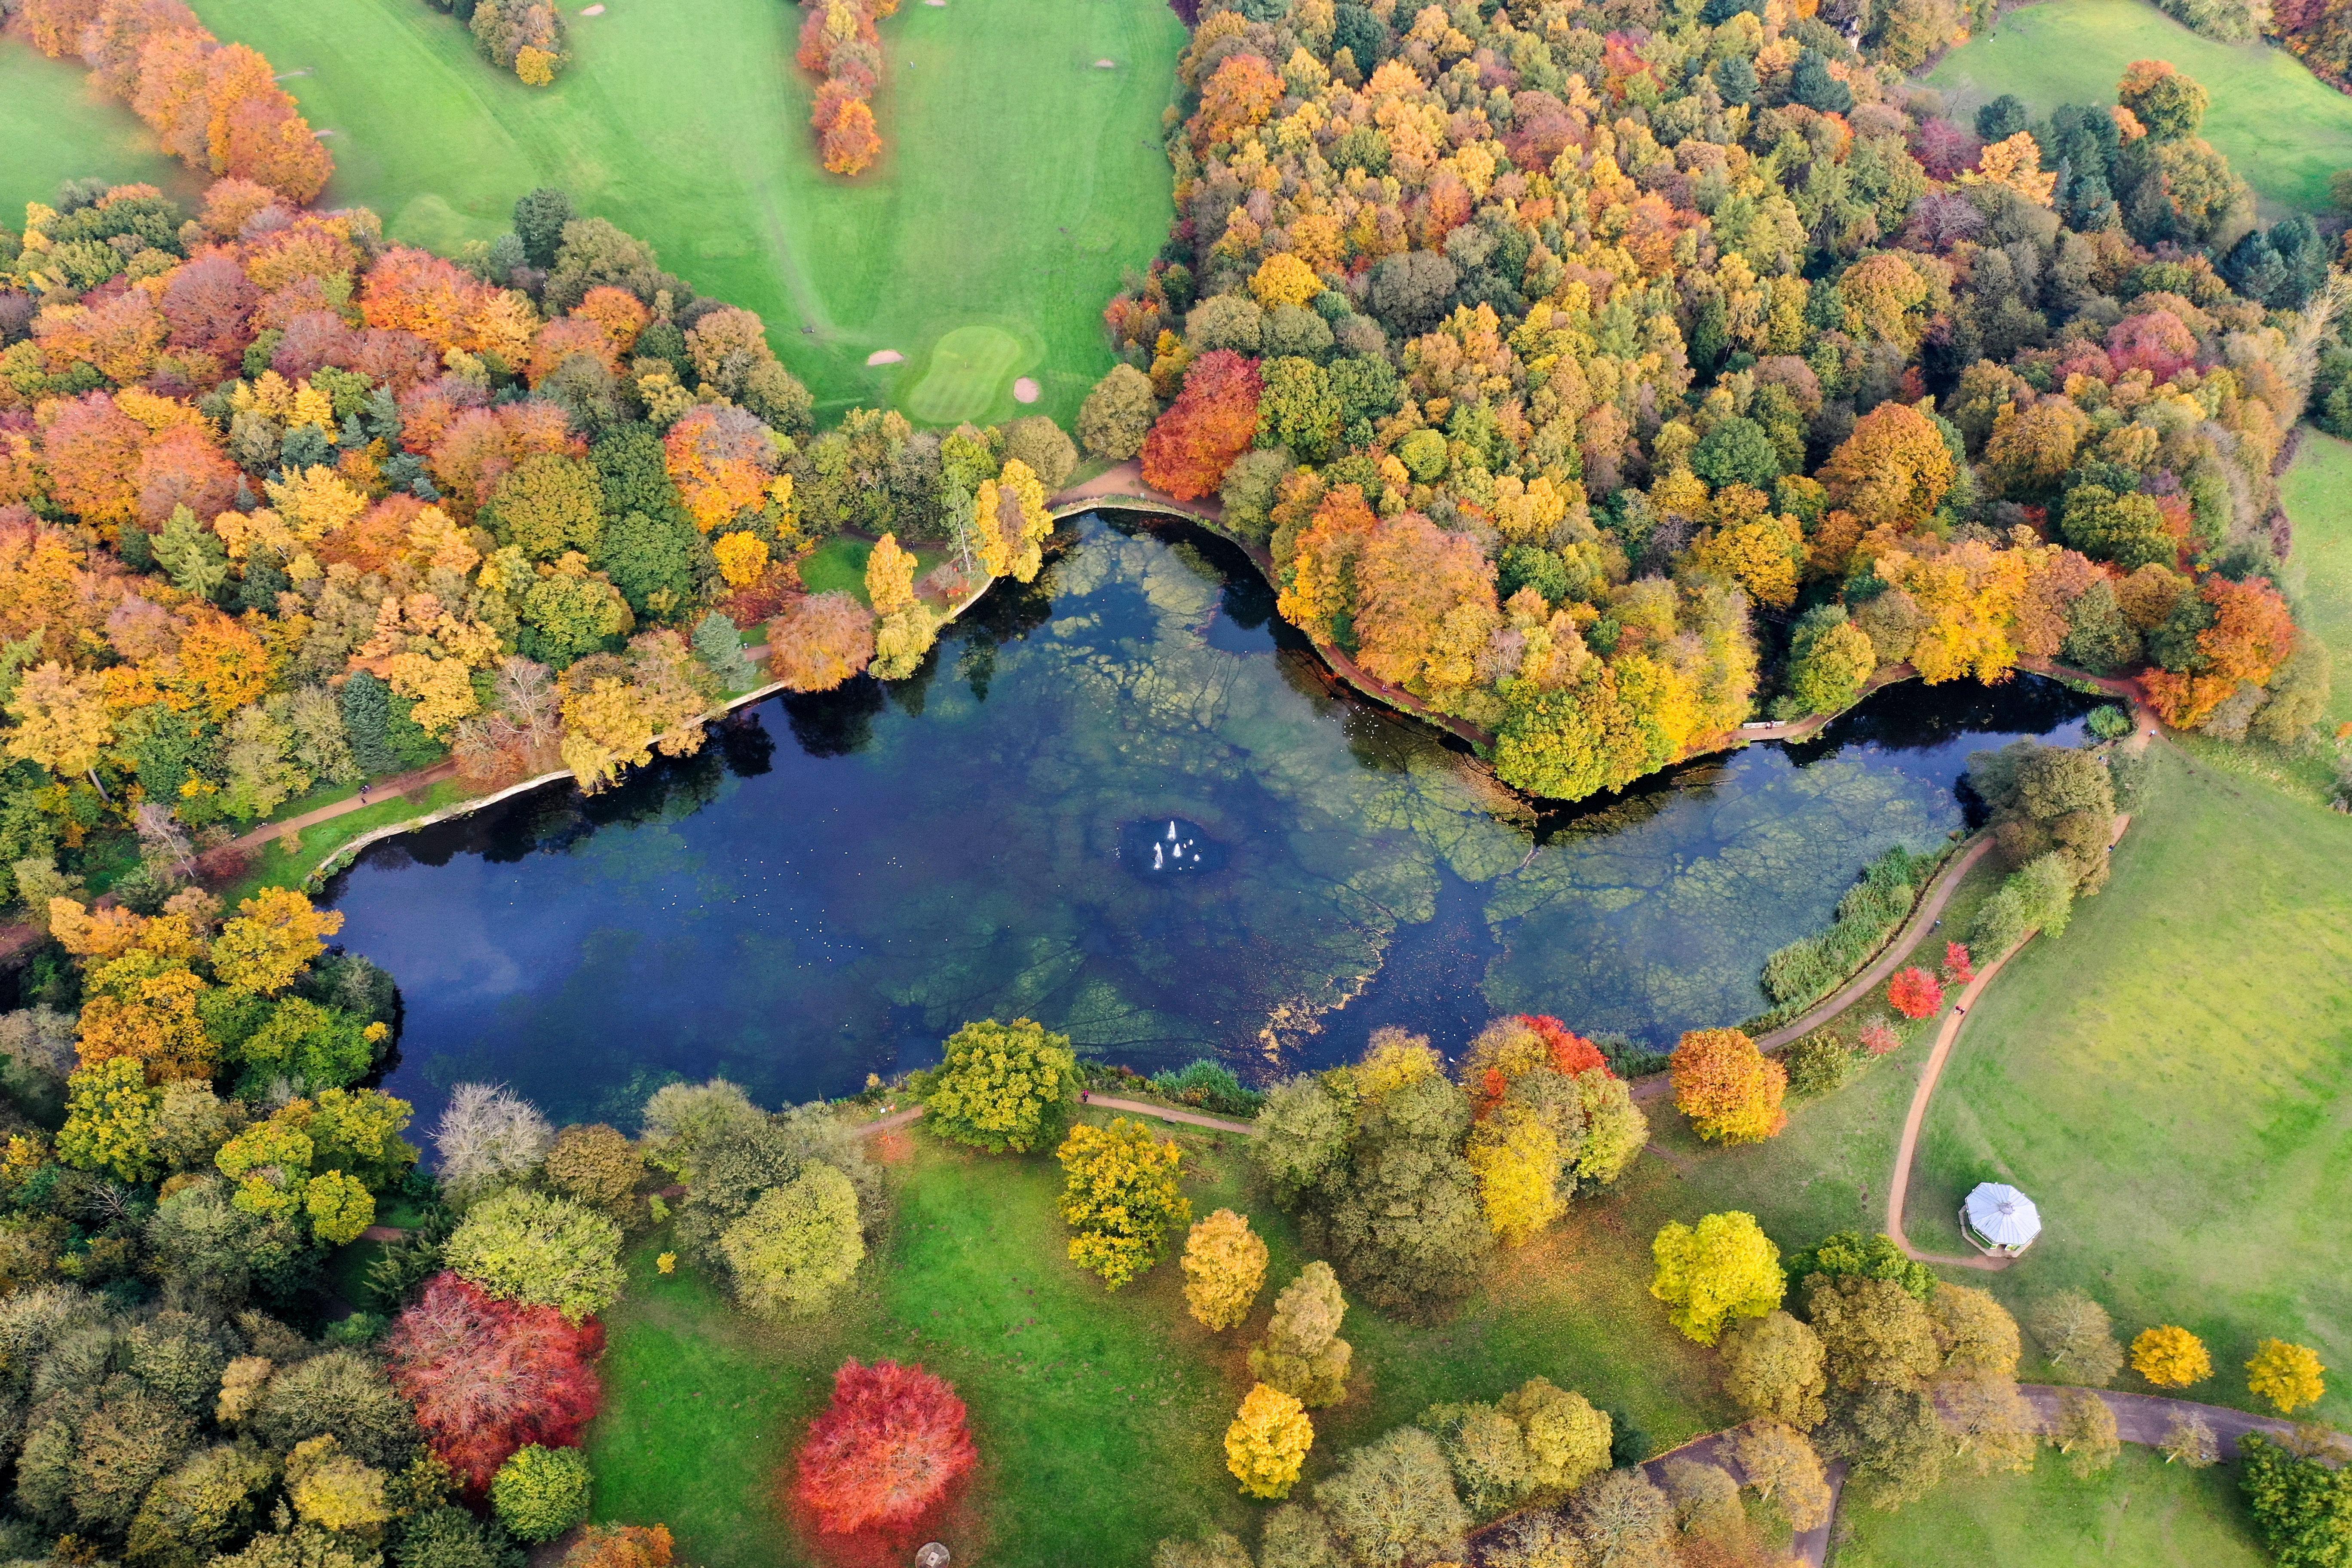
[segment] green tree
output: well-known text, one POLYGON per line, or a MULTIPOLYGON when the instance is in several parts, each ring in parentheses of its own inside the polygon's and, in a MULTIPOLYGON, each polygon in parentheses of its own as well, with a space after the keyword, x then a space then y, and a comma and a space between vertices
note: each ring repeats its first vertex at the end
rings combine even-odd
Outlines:
POLYGON ((1121 462, 1139 454, 1159 410, 1150 378, 1133 366, 1121 364, 1114 366, 1088 395, 1080 410, 1077 426, 1079 438, 1093 457, 1121 462))
POLYGON ((856 1191, 845 1174, 829 1164, 812 1161, 790 1182, 769 1190, 720 1234, 719 1247, 728 1264, 739 1302, 759 1316, 777 1319, 809 1315, 825 1310, 852 1278, 866 1254, 856 1191))
POLYGON ((163 1102, 163 1089, 148 1086, 141 1061, 131 1057, 115 1057, 73 1073, 68 1080, 68 1116, 58 1136, 58 1156, 68 1164, 84 1169, 110 1171, 127 1183, 149 1180, 161 1170, 163 1162, 153 1141, 163 1102))
POLYGON ((1258 440, 1260 447, 1286 448, 1300 462, 1317 464, 1329 459, 1340 437, 1344 410, 1325 370, 1312 360, 1296 356, 1268 360, 1261 365, 1263 386, 1258 405, 1258 440))
POLYGON ((621 1232, 614 1221, 566 1198, 518 1188, 499 1193, 470 1208, 445 1247, 448 1267, 501 1299, 559 1308, 574 1323, 610 1306, 619 1296, 626 1277, 619 1260, 621 1232))
POLYGON ((1347 1307, 1337 1278, 1328 1262, 1312 1261, 1277 1295, 1265 1340, 1248 1353, 1253 1377, 1295 1396, 1311 1407, 1335 1404, 1343 1398, 1353 1348, 1338 1335, 1347 1307))
POLYGON ((1800 1430, 1811 1430, 1826 1417, 1823 1345, 1811 1326, 1777 1308, 1757 1321, 1734 1326, 1721 1338, 1725 1390, 1750 1418, 1777 1421, 1800 1430))
POLYGON ((488 500, 483 520, 501 543, 518 547, 530 560, 552 562, 570 551, 591 555, 598 548, 604 524, 604 487, 596 471, 588 462, 559 454, 544 453, 526 458, 500 480, 488 500))
POLYGON ((1876 655, 1868 635, 1851 622, 1843 605, 1831 604, 1811 609, 1798 619, 1791 637, 1788 680, 1788 703, 1799 713, 1832 714, 1851 705, 1876 665, 1876 655))
POLYGON ((490 1500, 498 1519, 516 1539, 532 1543, 551 1540, 585 1520, 590 1509, 593 1477, 587 1462, 577 1448, 549 1448, 534 1444, 520 1449, 500 1466, 491 1483, 490 1500))
POLYGON ((2137 493, 2120 495, 2098 484, 2081 484, 2065 493, 2060 531, 2065 542, 2094 559, 2111 562, 2128 571, 2148 563, 2170 564, 2178 555, 2181 543, 2171 532, 2153 498, 2137 493))
POLYGON ((1750 1214, 1734 1211, 1704 1215, 1696 1227, 1674 1220, 1662 1227, 1654 1239, 1653 1248, 1656 1269, 1650 1293, 1670 1307, 1670 1321, 1688 1337, 1703 1344, 1714 1344, 1725 1323, 1734 1318, 1760 1318, 1780 1305, 1785 1289, 1778 1249, 1750 1214))
POLYGON ((1717 420, 1690 453, 1691 470, 1715 489, 1738 483, 1769 491, 1782 471, 1780 454, 1769 435, 1756 422, 1736 415, 1717 420))
POLYGON ((925 1095, 925 1125, 941 1137, 993 1152, 1028 1152, 1060 1136, 1077 1103, 1081 1081, 1067 1037, 1050 1033, 1030 1019, 1019 1018, 1007 1025, 992 1019, 967 1024, 945 1043, 945 1058, 925 1095))
POLYGON ((1932 1296, 1937 1282, 1931 1268, 1912 1259, 1885 1234, 1850 1231, 1832 1232, 1813 1247, 1790 1256, 1786 1268, 1790 1283, 1802 1287, 1815 1273, 1834 1278, 1860 1277, 1894 1282, 1923 1303, 1932 1296))
POLYGON ((1455 1491, 1452 1472, 1434 1436, 1416 1426, 1402 1426, 1350 1452, 1335 1473, 1316 1486, 1315 1500, 1351 1561, 1360 1568, 1402 1568, 1402 1563, 1460 1560, 1470 1519, 1455 1491))
POLYGON ((2240 1485, 2259 1537, 2283 1568, 2339 1568, 2352 1558, 2352 1468, 2333 1468, 2319 1454, 2294 1442, 2283 1443, 2259 1433, 2241 1439, 2240 1485))

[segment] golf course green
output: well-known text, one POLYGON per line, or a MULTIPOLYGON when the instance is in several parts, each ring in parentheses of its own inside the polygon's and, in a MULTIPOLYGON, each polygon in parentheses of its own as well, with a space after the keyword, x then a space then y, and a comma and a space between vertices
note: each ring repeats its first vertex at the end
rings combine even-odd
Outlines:
POLYGON ((823 412, 893 402, 927 424, 1044 412, 1066 420, 1110 362, 1097 314, 1122 274, 1154 255, 1171 216, 1171 179, 1159 129, 1184 28, 1166 7, 1045 0, 1002 5, 911 4, 882 24, 887 80, 876 106, 887 152, 874 170, 852 182, 822 172, 806 121, 814 82, 793 63, 798 10, 762 0, 610 0, 599 16, 570 17, 574 60, 551 89, 531 89, 479 58, 459 23, 418 0, 202 0, 196 8, 215 32, 264 51, 339 161, 326 200, 374 207, 395 237, 441 250, 504 231, 514 198, 538 184, 563 186, 583 213, 605 217, 656 245, 665 264, 703 290, 761 313, 784 360, 815 392, 823 412), (1025 411, 1012 397, 1018 375, 1039 382, 1043 397, 1025 411))

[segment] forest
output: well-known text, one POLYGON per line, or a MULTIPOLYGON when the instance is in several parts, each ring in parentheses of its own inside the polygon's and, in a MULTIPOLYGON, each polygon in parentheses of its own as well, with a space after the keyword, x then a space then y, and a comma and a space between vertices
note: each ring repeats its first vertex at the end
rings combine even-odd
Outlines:
POLYGON ((1285 616, 1377 677, 1493 733, 1498 773, 1531 793, 1576 799, 1720 745, 1760 705, 1785 718, 1841 709, 1878 668, 1907 665, 1926 680, 2000 680, 2026 658, 2145 679, 2167 722, 2223 735, 2298 736, 2325 706, 2326 663, 2274 589, 2275 467, 2332 337, 2327 244, 2301 215, 2258 228, 2250 193, 2200 132, 2205 90, 2162 61, 2133 65, 2110 104, 2063 105, 2040 122, 2007 97, 1959 124, 1899 75, 1955 25, 1940 5, 1887 6, 1869 17, 1860 49, 1821 17, 1767 7, 1422 8, 1304 3, 1268 17, 1245 5, 1204 16, 1182 63, 1184 123, 1171 137, 1180 217, 1159 259, 1105 314, 1127 363, 1097 389, 1079 432, 1097 453, 1141 456, 1145 476, 1175 497, 1219 496, 1225 526, 1271 550, 1285 616))

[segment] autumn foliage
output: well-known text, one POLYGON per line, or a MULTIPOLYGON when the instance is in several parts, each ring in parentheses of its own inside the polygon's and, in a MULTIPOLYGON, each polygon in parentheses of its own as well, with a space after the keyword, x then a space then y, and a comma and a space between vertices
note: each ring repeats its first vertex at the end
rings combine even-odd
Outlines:
POLYGON ((1787 1081, 1786 1069, 1776 1060, 1764 1057, 1746 1032, 1736 1029, 1707 1029, 1686 1032, 1673 1055, 1671 1070, 1676 1108, 1688 1117, 1703 1139, 1727 1143, 1759 1142, 1776 1135, 1788 1122, 1782 1105, 1787 1081))
POLYGON ((2201 1340, 2189 1330, 2171 1324, 2145 1329, 2132 1341, 2129 1364, 2149 1383, 2160 1388, 2182 1388, 2202 1381, 2212 1373, 2211 1355, 2201 1340))
POLYGON ((838 1370, 832 1402, 816 1419, 798 1457, 795 1496, 814 1513, 821 1531, 837 1533, 910 1523, 942 1498, 950 1485, 973 1467, 977 1456, 966 1427, 966 1407, 946 1382, 921 1368, 885 1361, 869 1366, 851 1360, 838 1370))
POLYGON ((1917 966, 1909 966, 1898 972, 1890 982, 1888 994, 1889 1004, 1906 1018, 1918 1019, 1928 1017, 1939 1010, 1943 1003, 1942 986, 1935 975, 1917 966))
POLYGON ((100 86, 128 102, 169 153, 200 174, 250 180, 297 204, 308 202, 324 187, 334 163, 261 55, 242 45, 222 45, 184 5, 127 0, 26 0, 11 26, 52 58, 82 58, 90 64, 100 86))
POLYGON ((432 1279, 418 1301, 401 1314, 386 1344, 394 1385, 416 1407, 417 1420, 435 1453, 470 1490, 480 1494, 509 1455, 528 1445, 571 1447, 600 1405, 601 1387, 592 1363, 603 1349, 604 1331, 594 1321, 571 1325, 556 1309, 501 1300, 452 1272, 432 1279))
POLYGON ((1202 355, 1188 369, 1181 394, 1147 436, 1141 454, 1146 482, 1181 500, 1197 500, 1216 490, 1233 461, 1251 447, 1255 437, 1262 383, 1256 363, 1229 350, 1216 350, 1202 355))
POLYGON ((821 162, 828 172, 851 177, 864 172, 880 153, 881 144, 870 102, 879 84, 882 56, 875 21, 894 12, 897 0, 814 0, 803 25, 796 58, 801 68, 824 78, 812 103, 811 124, 819 136, 821 162))

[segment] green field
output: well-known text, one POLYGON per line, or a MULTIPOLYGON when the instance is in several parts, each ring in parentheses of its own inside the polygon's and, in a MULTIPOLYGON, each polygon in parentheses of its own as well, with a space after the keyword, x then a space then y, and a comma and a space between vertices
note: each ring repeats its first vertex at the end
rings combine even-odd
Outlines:
MULTIPOLYGON (((2164 745, 2153 748, 2152 786, 2116 857, 2113 881, 2059 941, 2033 942, 1987 993, 1948 1065, 1925 1128, 1906 1222, 1913 1242, 1928 1250, 1959 1251, 1958 1197, 1979 1179, 2009 1180, 2036 1199, 2046 1224, 2042 1241, 1993 1287, 2012 1304, 2070 1285, 2103 1300, 2126 1335, 2152 1322, 2180 1322, 2208 1339, 2218 1372, 2193 1397, 2251 1407, 2241 1367, 2263 1336, 2313 1344, 2331 1368, 2352 1367, 2352 1283, 2343 1272, 2337 1206, 2352 1156, 2352 821, 2205 766, 2164 745)), ((2352 1389, 2339 1371, 2317 1415, 2340 1423, 2352 1416, 2352 1389)))
MULTIPOLYGON (((823 173, 805 121, 814 83, 792 60, 800 10, 774 0, 612 0, 604 16, 570 18, 576 61, 551 89, 530 89, 477 58, 460 25, 420 0, 202 0, 198 11, 218 35, 259 47, 280 71, 340 164, 325 199, 375 207, 396 237, 441 249, 504 231, 514 198, 539 184, 565 186, 582 208, 644 237, 696 288, 762 313, 781 354, 828 408, 921 398, 932 422, 1010 417, 1013 376, 1035 376, 1045 394, 1036 409, 1066 420, 1109 363, 1098 314, 1121 276, 1157 253, 1171 220, 1171 176, 1158 137, 1184 28, 1158 0, 1024 0, 1013 6, 909 5, 882 25, 887 80, 875 107, 887 152, 873 172, 850 182, 823 173), (951 333, 975 326, 995 351, 971 355, 970 333, 934 352, 951 333), (905 363, 869 368, 868 355, 887 351, 905 363)), ((0 163, 13 189, 19 160, 47 170, 61 154, 15 137, 0 163)))
POLYGON ((2122 70, 2136 58, 2165 58, 2208 88, 2213 102, 2203 132, 2251 184, 2272 216, 2284 208, 2325 209, 2330 174, 2352 164, 2352 100, 2321 81, 2283 50, 2260 43, 2229 46, 2197 36, 2140 0, 2052 0, 2003 13, 1993 31, 1947 55, 1925 78, 1928 84, 1951 94, 1954 106, 1972 117, 1975 107, 2003 92, 2014 93, 2040 114, 2062 102, 2110 105, 2122 70))
POLYGON ((2143 1568, 2255 1568, 2269 1561, 2250 1537, 2229 1471, 2171 1467, 2147 1450, 2126 1447, 2111 1471, 2079 1482, 2055 1453, 2044 1453, 2032 1475, 1953 1479, 1931 1496, 1892 1515, 1858 1508, 1842 1510, 1841 1522, 1853 1535, 1834 1552, 1836 1568, 1920 1568, 1927 1563, 1998 1565, 2001 1568, 2074 1568, 2092 1562, 2143 1568))
MULTIPOLYGON (((813 1561, 777 1502, 791 1456, 844 1357, 916 1359, 950 1380, 968 1405, 982 1464, 954 1542, 960 1562, 974 1547, 991 1561, 1141 1568, 1157 1539, 1219 1526, 1255 1539, 1255 1513, 1225 1477, 1222 1435, 1249 1382, 1244 1352, 1262 1333, 1274 1294, 1303 1261, 1286 1217, 1249 1192, 1241 1140, 1181 1129, 1196 1217, 1222 1205, 1247 1212, 1273 1251, 1268 1284, 1249 1323, 1212 1336, 1186 1315, 1174 1258, 1116 1294, 1066 1262, 1066 1232, 1054 1212, 1060 1171, 1047 1156, 991 1158, 948 1149, 918 1131, 894 1173, 895 1207, 887 1239, 843 1308, 806 1328, 773 1329, 749 1324, 686 1269, 663 1279, 650 1266, 658 1236, 633 1259, 631 1294, 607 1317, 606 1409, 588 1436, 601 1519, 667 1521, 677 1533, 681 1558, 714 1568, 813 1561)), ((1726 1423, 1733 1413, 1712 1391, 1712 1358, 1679 1340, 1622 1260, 1647 1253, 1647 1235, 1630 1237, 1604 1203, 1510 1261, 1500 1281, 1508 1304, 1482 1294, 1442 1323, 1414 1327, 1352 1306, 1343 1332, 1356 1349, 1349 1400, 1313 1415, 1318 1433, 1307 1479, 1326 1472, 1335 1454, 1444 1398, 1492 1398, 1538 1373, 1632 1415, 1659 1447, 1726 1423)))
MULTIPOLYGON (((871 607, 865 583, 866 566, 875 546, 872 542, 846 535, 828 540, 798 562, 802 584, 811 594, 845 592, 871 607)), ((916 545, 914 549, 917 584, 950 554, 941 545, 916 545)))
POLYGON ((200 184, 176 162, 157 152, 153 139, 125 106, 95 91, 79 62, 48 59, 22 40, 0 38, 0 226, 18 229, 26 202, 54 203, 59 184, 69 178, 101 177, 116 184, 143 182, 156 185, 184 201, 200 193, 200 184))
POLYGON ((2294 525, 2293 546, 2281 584, 2294 604, 2299 624, 2323 642, 2333 655, 2329 725, 2352 720, 2352 445, 2305 426, 2295 462, 2281 481, 2281 500, 2294 525))

